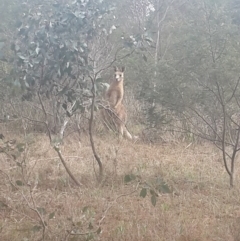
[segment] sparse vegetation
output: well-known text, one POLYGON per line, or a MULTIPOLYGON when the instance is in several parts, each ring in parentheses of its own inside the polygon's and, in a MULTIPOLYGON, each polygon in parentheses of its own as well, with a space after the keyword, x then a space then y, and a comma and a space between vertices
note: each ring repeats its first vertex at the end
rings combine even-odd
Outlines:
POLYGON ((41 240, 44 231, 45 240, 113 240, 214 240, 218 239, 227 240, 233 240, 234 235, 239 235, 238 221, 239 211, 238 199, 240 195, 239 190, 239 168, 236 169, 235 188, 230 190, 222 163, 220 154, 212 145, 195 145, 189 146, 183 143, 168 145, 149 145, 141 143, 132 144, 124 140, 120 143, 115 139, 108 140, 108 137, 97 139, 97 149, 101 151, 105 173, 101 185, 97 184, 93 167, 94 163, 90 146, 87 138, 82 139, 81 144, 75 135, 67 138, 64 149, 65 159, 82 186, 77 187, 69 177, 60 163, 57 155, 49 146, 47 137, 43 135, 37 135, 28 147, 27 156, 23 167, 11 158, 1 154, 1 201, 1 240, 41 240), (144 198, 140 196, 141 189, 138 185, 139 181, 147 183, 159 191, 155 208, 151 203, 149 194, 144 198), (166 193, 158 189, 163 179, 170 188, 171 192, 166 193), (126 175, 134 175, 138 181, 124 182, 126 175), (42 219, 45 224, 45 232, 43 228, 42 219), (100 227, 102 232, 98 233, 100 227))

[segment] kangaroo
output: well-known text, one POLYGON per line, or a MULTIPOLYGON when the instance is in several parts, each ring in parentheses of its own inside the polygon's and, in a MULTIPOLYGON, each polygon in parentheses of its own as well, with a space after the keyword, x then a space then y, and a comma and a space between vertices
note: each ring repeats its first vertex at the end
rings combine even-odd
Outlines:
POLYGON ((109 129, 113 129, 116 130, 116 128, 121 135, 121 136, 125 136, 129 139, 132 139, 132 136, 126 128, 127 114, 125 107, 122 102, 123 100, 124 92, 124 88, 123 84, 124 80, 124 72, 125 68, 123 66, 121 70, 116 67, 114 67, 114 78, 106 92, 105 97, 109 104, 109 109, 103 109, 102 114, 103 119, 105 124, 109 129))
POLYGON ((121 67, 123 68, 120 70, 116 67, 114 67, 115 74, 114 75, 114 79, 111 83, 106 93, 106 100, 109 102, 110 106, 111 107, 117 109, 122 102, 124 93, 124 89, 123 85, 124 79, 124 73, 125 67, 121 67))

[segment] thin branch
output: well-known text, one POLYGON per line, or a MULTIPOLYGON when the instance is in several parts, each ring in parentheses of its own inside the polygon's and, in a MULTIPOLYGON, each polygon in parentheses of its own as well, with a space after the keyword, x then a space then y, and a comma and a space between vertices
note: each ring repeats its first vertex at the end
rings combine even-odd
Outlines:
POLYGON ((67 172, 72 179, 75 183, 76 185, 80 187, 81 185, 77 180, 68 167, 63 157, 60 149, 55 144, 54 149, 57 153, 61 161, 67 172))
POLYGON ((30 209, 36 213, 39 218, 43 228, 42 239, 44 241, 45 239, 45 235, 46 227, 47 227, 44 220, 42 216, 38 210, 36 206, 35 201, 32 194, 32 190, 30 186, 30 193, 31 199, 33 206, 32 208, 32 206, 28 200, 23 193, 23 192, 21 193, 23 198, 24 198, 29 208, 30 209))
MULTIPOLYGON (((220 145, 222 142, 222 140, 218 140, 212 139, 207 137, 207 135, 202 135, 195 132, 178 127, 178 129, 167 129, 164 131, 173 132, 174 132, 186 134, 188 133, 205 140, 208 141, 209 141, 215 145, 219 150, 223 151, 222 148, 222 146, 220 145), (218 142, 219 144, 219 145, 217 144, 218 142)), ((231 157, 226 151, 226 156, 231 159, 231 157)), ((231 144, 230 146, 232 146, 231 144)), ((239 149, 240 151, 240 148, 239 149)))
POLYGON ((220 87, 218 83, 215 84, 217 84, 217 88, 220 100, 220 103, 222 107, 223 115, 223 124, 222 141, 222 151, 224 163, 225 168, 230 177, 231 178, 232 178, 232 174, 227 164, 226 155, 226 145, 225 147, 226 143, 225 144, 226 136, 226 115, 225 106, 223 98, 221 94, 220 87))
POLYGON ((231 101, 234 96, 235 98, 235 94, 238 88, 238 86, 240 82, 240 77, 239 77, 235 86, 233 90, 232 89, 232 94, 230 98, 226 101, 227 103, 231 101))
MULTIPOLYGON (((123 120, 121 120, 117 114, 116 114, 114 110, 113 110, 108 106, 104 106, 103 104, 99 103, 98 105, 104 109, 105 111, 109 112, 114 115, 114 118, 115 116, 118 120, 119 121, 123 124, 124 124, 124 126, 129 133, 130 133, 130 132, 123 120)), ((112 128, 108 128, 111 129, 112 131, 112 128)))
POLYGON ((71 231, 67 230, 68 234, 71 235, 75 236, 79 235, 79 236, 83 235, 87 235, 97 233, 101 231, 101 224, 106 217, 108 212, 113 206, 115 203, 116 205, 117 200, 122 197, 127 196, 129 196, 136 192, 138 189, 140 183, 139 181, 135 189, 129 193, 118 195, 120 196, 116 197, 106 209, 103 214, 101 218, 98 222, 98 226, 95 231, 82 233, 73 233, 73 231, 71 231))
POLYGON ((99 70, 95 73, 95 77, 99 76, 98 75, 98 74, 112 66, 116 61, 122 60, 130 56, 134 53, 135 49, 133 49, 130 53, 126 54, 123 56, 119 58, 117 58, 118 51, 119 53, 120 51, 121 50, 125 48, 122 47, 120 48, 116 51, 114 59, 107 65, 103 68, 99 70))
POLYGON ((196 110, 190 107, 187 107, 196 114, 209 128, 210 126, 210 128, 213 132, 214 133, 215 133, 218 138, 221 139, 219 135, 209 122, 196 110))
POLYGON ((240 128, 238 128, 237 133, 237 135, 234 148, 233 153, 231 160, 231 170, 232 176, 234 171, 235 158, 238 150, 237 146, 238 147, 240 135, 240 128))
POLYGON ((40 88, 37 92, 38 97, 40 102, 40 104, 44 113, 45 118, 45 122, 43 122, 47 130, 48 136, 51 143, 52 141, 52 139, 50 130, 48 124, 48 119, 47 121, 48 116, 42 100, 40 93, 40 88))
POLYGON ((108 212, 113 206, 117 201, 119 198, 126 196, 128 196, 136 192, 138 189, 140 183, 139 181, 135 189, 129 193, 123 194, 115 198, 115 200, 108 206, 104 212, 103 216, 102 217, 98 222, 99 227, 104 219, 105 219, 108 212))
POLYGON ((103 173, 103 166, 99 156, 98 155, 95 148, 95 144, 93 138, 92 130, 93 126, 94 113, 95 103, 96 92, 95 87, 95 81, 90 75, 90 77, 92 84, 92 92, 93 98, 92 96, 91 110, 91 114, 89 122, 89 133, 90 141, 93 153, 96 160, 99 166, 99 176, 101 180, 103 173))

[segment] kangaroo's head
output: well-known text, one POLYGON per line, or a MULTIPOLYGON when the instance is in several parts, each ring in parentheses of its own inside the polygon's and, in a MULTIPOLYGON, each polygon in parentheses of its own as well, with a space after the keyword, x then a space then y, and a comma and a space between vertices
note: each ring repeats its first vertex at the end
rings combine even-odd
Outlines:
POLYGON ((124 73, 125 67, 123 67, 120 69, 116 67, 114 67, 114 73, 115 71, 114 76, 114 81, 120 82, 124 80, 124 73))

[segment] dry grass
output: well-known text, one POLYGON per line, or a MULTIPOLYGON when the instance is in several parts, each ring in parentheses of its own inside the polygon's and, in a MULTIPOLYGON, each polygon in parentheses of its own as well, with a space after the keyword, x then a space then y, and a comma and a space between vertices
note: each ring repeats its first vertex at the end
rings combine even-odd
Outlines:
POLYGON ((183 241, 211 241, 223 240, 236 241, 240 240, 240 207, 239 203, 240 195, 239 170, 236 166, 236 177, 234 189, 229 190, 228 178, 221 161, 221 156, 214 148, 208 145, 189 146, 184 143, 174 145, 170 144, 156 146, 139 143, 134 144, 124 140, 107 139, 107 137, 95 138, 97 149, 105 167, 104 181, 100 185, 96 180, 94 168, 97 172, 97 166, 94 161, 88 138, 83 138, 81 144, 74 136, 68 137, 62 150, 68 165, 82 185, 79 189, 72 182, 59 161, 56 154, 49 144, 47 137, 40 135, 30 138, 29 145, 27 149, 25 165, 22 169, 12 160, 4 155, 0 156, 0 174, 0 241, 42 240, 42 231, 39 217, 33 209, 37 207, 46 224, 45 241, 70 240, 113 240, 152 241, 156 240, 183 241), (149 195, 144 199, 139 196, 140 188, 134 193, 137 184, 135 181, 125 184, 123 180, 125 175, 133 173, 154 186, 154 181, 158 178, 164 179, 172 188, 173 192, 169 194, 160 194, 155 207, 152 206, 149 195), (95 233, 91 235, 70 235, 68 231, 84 233, 95 231, 98 227, 99 221, 102 231, 99 235, 95 233), (25 177, 25 186, 16 186, 16 180, 21 180, 25 177), (30 194, 30 187, 26 183, 30 184, 33 189, 30 194))

